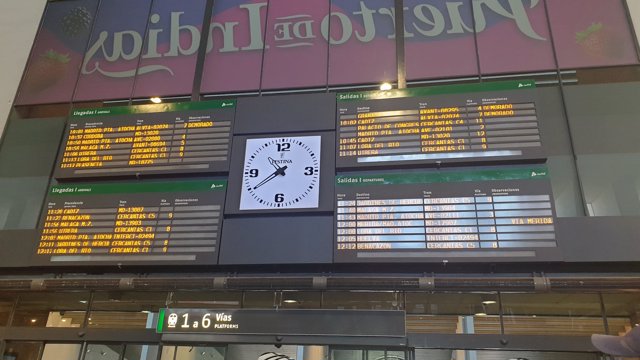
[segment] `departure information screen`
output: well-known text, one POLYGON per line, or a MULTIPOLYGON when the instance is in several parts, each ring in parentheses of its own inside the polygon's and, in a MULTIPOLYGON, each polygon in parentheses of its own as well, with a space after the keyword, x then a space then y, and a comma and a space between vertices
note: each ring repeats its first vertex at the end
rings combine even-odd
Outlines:
POLYGON ((519 251, 519 249, 540 249, 556 247, 555 230, 555 213, 551 189, 546 167, 499 170, 444 171, 338 176, 336 180, 336 261, 347 262, 360 261, 418 261, 422 259, 445 257, 527 257, 536 255, 535 251, 519 251))
POLYGON ((226 180, 207 180, 203 181, 116 183, 60 185, 52 187, 46 200, 46 205, 42 216, 40 240, 36 252, 37 262, 58 264, 73 263, 160 263, 215 264, 224 205, 226 180))
POLYGON ((337 144, 338 148, 337 168, 382 166, 417 163, 430 164, 526 159, 544 159, 538 124, 535 96, 535 81, 521 81, 480 84, 443 86, 390 91, 350 93, 338 94, 337 144))
POLYGON ((154 174, 209 173, 228 171, 229 153, 235 108, 235 100, 157 105, 145 105, 129 107, 76 110, 70 119, 58 159, 54 177, 58 179, 89 178, 111 176, 154 174))

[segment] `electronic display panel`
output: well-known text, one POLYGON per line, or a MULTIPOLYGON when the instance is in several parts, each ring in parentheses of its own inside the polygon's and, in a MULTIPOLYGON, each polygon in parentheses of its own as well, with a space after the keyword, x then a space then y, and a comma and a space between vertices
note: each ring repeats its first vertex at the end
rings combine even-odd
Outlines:
POLYGON ((417 164, 473 163, 481 162, 527 160, 544 161, 544 153, 537 119, 535 82, 526 81, 444 86, 398 90, 338 94, 337 139, 337 167, 342 169, 417 164))
POLYGON ((91 264, 96 265, 121 264, 216 264, 227 180, 190 180, 192 181, 76 184, 55 185, 50 189, 41 218, 39 242, 33 260, 39 265, 91 264))
POLYGON ((480 258, 532 258, 541 253, 553 254, 557 247, 555 232, 555 211, 551 188, 546 167, 490 170, 414 172, 383 174, 373 174, 341 175, 336 177, 336 241, 334 251, 336 262, 359 262, 394 261, 415 262, 445 259, 463 258, 467 261, 480 258))
POLYGON ((180 103, 161 105, 148 105, 81 110, 75 110, 68 123, 54 174, 55 179, 95 178, 119 176, 136 176, 150 174, 179 174, 228 172, 229 156, 235 110, 235 100, 190 103, 180 103))

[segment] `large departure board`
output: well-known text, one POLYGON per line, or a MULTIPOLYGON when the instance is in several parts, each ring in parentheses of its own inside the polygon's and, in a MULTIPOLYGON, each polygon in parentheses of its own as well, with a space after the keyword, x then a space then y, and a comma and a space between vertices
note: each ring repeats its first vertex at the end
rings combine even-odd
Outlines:
POLYGON ((36 262, 40 264, 51 264, 90 263, 95 265, 119 263, 126 264, 170 263, 177 264, 212 264, 216 262, 226 187, 226 180, 194 180, 177 182, 147 182, 58 185, 51 187, 42 216, 40 240, 36 252, 36 262))
POLYGON ((235 101, 209 101, 205 102, 183 103, 106 108, 85 110, 75 110, 69 122, 58 159, 54 175, 56 179, 95 178, 113 176, 156 174, 211 173, 228 171, 229 161, 229 153, 235 108, 235 101))
POLYGON ((416 261, 440 258, 471 258, 492 257, 529 258, 537 256, 536 250, 557 248, 555 236, 555 212, 551 189, 546 167, 494 170, 411 172, 386 174, 342 175, 336 178, 336 233, 335 259, 339 262, 368 261, 416 261))
POLYGON ((338 148, 337 168, 372 167, 405 164, 419 164, 470 163, 482 161, 510 161, 528 159, 545 159, 538 124, 535 95, 535 81, 518 81, 480 84, 443 86, 400 90, 338 94, 337 144, 338 148))

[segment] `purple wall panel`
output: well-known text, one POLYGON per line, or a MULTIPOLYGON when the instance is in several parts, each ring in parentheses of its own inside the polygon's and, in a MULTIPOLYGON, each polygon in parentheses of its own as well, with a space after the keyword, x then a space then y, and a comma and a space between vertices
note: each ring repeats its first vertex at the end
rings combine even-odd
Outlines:
POLYGON ((151 0, 108 0, 100 7, 94 29, 89 44, 89 48, 81 68, 81 73, 74 97, 74 101, 121 99, 130 98, 139 57, 141 53, 145 36, 145 31, 151 4, 151 0))
POLYGON ((262 79, 262 89, 271 89, 325 86, 327 81, 327 60, 328 42, 322 34, 322 21, 329 13, 329 0, 271 0, 269 4, 266 37, 265 42, 267 46, 264 56, 262 79))
POLYGON ((547 0, 559 66, 564 69, 575 68, 637 64, 638 60, 634 43, 623 6, 621 0, 547 0))
POLYGON ((213 93, 259 90, 264 42, 264 29, 268 4, 266 0, 215 0, 212 19, 212 35, 209 40, 205 61, 201 89, 202 93, 213 93))
POLYGON ((191 94, 201 35, 203 16, 206 0, 154 0, 152 7, 148 34, 135 83, 134 97, 170 96, 191 94))
POLYGON ((52 2, 47 5, 42 25, 37 35, 26 69, 25 76, 16 100, 17 105, 37 104, 67 102, 71 100, 87 43, 98 4, 98 0, 75 0, 62 2, 52 2))

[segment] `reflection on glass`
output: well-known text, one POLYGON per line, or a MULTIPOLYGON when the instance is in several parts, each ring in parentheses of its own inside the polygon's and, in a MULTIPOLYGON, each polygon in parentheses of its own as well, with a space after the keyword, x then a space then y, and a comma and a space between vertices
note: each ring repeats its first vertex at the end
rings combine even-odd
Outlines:
POLYGON ((551 335, 588 336, 595 333, 604 333, 604 325, 600 309, 600 301, 597 294, 503 294, 502 297, 505 334, 524 335, 551 335))
POLYGON ((24 342, 10 341, 6 343, 4 354, 2 358, 4 360, 40 360, 38 359, 41 343, 37 342, 24 342))
POLYGON ((78 360, 82 346, 81 344, 55 344, 49 343, 45 345, 41 359, 42 360, 78 360))
POLYGON ((84 292, 76 292, 74 293, 29 293, 20 295, 16 309, 12 325, 17 326, 42 327, 80 327, 84 320, 89 294, 84 292))
POLYGON ((640 294, 602 294, 603 298, 609 330, 609 334, 616 335, 620 335, 624 334, 640 323, 640 294))
POLYGON ((398 310, 402 304, 402 297, 400 293, 394 292, 349 292, 329 291, 324 293, 323 302, 323 308, 328 309, 343 309, 347 310, 351 309, 386 310, 398 310))
MULTIPOLYGON (((177 346, 175 352, 175 356, 173 360, 225 360, 225 347, 216 347, 194 346, 177 346)), ((164 351, 163 353, 163 360, 164 360, 164 351)))
POLYGON ((241 307, 242 299, 242 292, 201 291, 179 291, 173 293, 172 300, 170 307, 173 308, 191 308, 214 309, 233 309, 241 307))
POLYGON ((442 293, 437 294, 423 293, 406 293, 407 313, 407 332, 412 333, 473 334, 500 334, 499 308, 497 295, 492 293, 472 293, 468 294, 442 293))
POLYGON ((89 327, 110 328, 155 328, 157 321, 157 313, 160 308, 166 307, 167 292, 96 292, 92 304, 92 310, 89 317, 88 323, 89 327))
POLYGON ((127 344, 126 347, 123 360, 156 360, 158 351, 158 345, 145 345, 127 344))
POLYGON ((92 344, 88 344, 86 348, 83 360, 119 360, 123 349, 123 345, 92 344))

